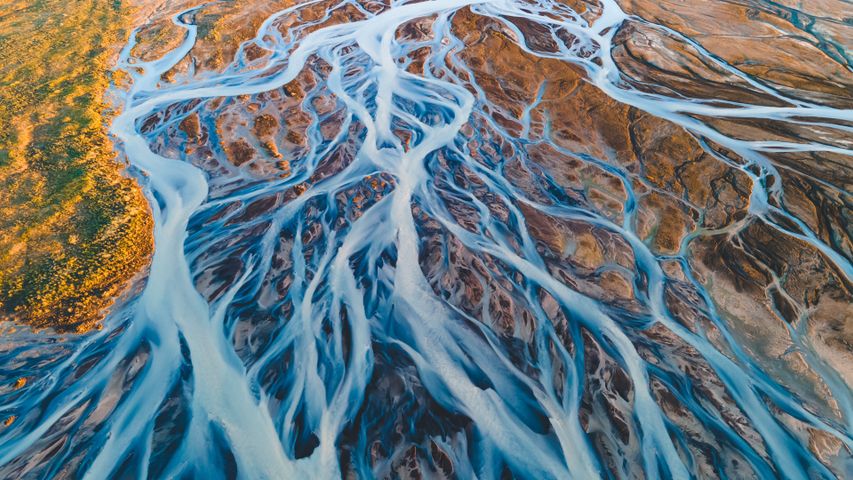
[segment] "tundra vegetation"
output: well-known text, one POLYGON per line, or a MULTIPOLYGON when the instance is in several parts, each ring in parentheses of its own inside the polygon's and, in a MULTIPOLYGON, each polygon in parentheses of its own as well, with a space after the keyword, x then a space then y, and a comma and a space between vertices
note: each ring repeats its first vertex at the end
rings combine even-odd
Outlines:
POLYGON ((130 8, 119 1, 89 0, 0 0, 0 203, 0 316, 41 328, 50 326, 62 331, 84 331, 96 326, 105 309, 145 264, 152 250, 152 220, 142 193, 134 181, 125 174, 106 133, 108 110, 103 97, 110 83, 110 62, 128 32, 126 24, 130 8))

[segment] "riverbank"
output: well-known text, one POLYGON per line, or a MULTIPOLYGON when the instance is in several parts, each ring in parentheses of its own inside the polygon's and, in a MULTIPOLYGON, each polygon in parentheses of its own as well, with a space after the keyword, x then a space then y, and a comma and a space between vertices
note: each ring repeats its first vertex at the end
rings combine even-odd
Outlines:
POLYGON ((132 8, 120 2, 101 2, 94 0, 43 0, 36 2, 14 0, 3 2, 5 14, 0 15, 0 148, 0 316, 38 328, 52 327, 61 331, 86 331, 96 326, 103 313, 134 276, 144 268, 153 249, 151 215, 137 182, 126 176, 106 132, 106 107, 103 96, 109 85, 110 63, 126 38, 132 8))

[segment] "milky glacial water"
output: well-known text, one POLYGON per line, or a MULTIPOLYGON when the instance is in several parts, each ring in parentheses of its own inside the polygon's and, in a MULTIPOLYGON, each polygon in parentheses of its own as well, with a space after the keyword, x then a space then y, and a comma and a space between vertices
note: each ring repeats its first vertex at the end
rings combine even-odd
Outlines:
MULTIPOLYGON (((853 400, 849 387, 831 367, 816 360, 812 366, 834 397, 838 416, 805 407, 800 393, 784 386, 746 352, 693 273, 685 252, 665 258, 653 253, 637 232, 637 200, 630 174, 617 164, 552 147, 615 174, 627 195, 617 220, 571 199, 549 178, 541 196, 531 197, 506 177, 504 167, 513 159, 534 173, 524 153, 532 108, 525 111, 521 136, 501 126, 486 112, 497 111, 459 54, 466 48, 450 26, 461 9, 499 21, 528 55, 568 62, 582 68, 588 81, 617 101, 668 120, 746 160, 734 166, 752 179, 749 216, 815 247, 850 281, 853 264, 781 206, 782 182, 765 152, 850 151, 829 143, 737 140, 699 121, 701 117, 761 119, 845 129, 852 112, 806 103, 746 77, 753 87, 787 105, 777 107, 664 96, 636 90, 623 81, 610 53, 612 41, 627 16, 610 0, 591 24, 560 1, 427 0, 371 11, 353 0, 327 4, 329 14, 348 5, 363 13, 366 19, 312 28, 326 19, 291 27, 285 36, 276 26, 312 1, 276 13, 263 23, 252 43, 274 52, 259 65, 247 65, 241 55, 224 71, 167 83, 160 80, 196 43, 195 8, 174 17, 184 36, 178 48, 148 63, 132 58, 132 39, 118 64, 134 79, 110 130, 146 189, 155 217, 155 253, 143 290, 110 315, 103 330, 80 337, 22 332, 10 338, 0 354, 4 375, 33 378, 24 389, 2 391, 2 410, 18 419, 0 433, 0 468, 3 477, 64 478, 401 478, 401 459, 416 459, 421 477, 562 479, 707 477, 711 471, 723 478, 840 478, 851 471, 853 400), (259 95, 291 83, 307 68, 321 78, 300 104, 311 119, 304 156, 290 159, 292 175, 259 181, 232 171, 214 171, 153 146, 192 112, 215 117, 214 98, 259 95), (559 219, 591 225, 620 239, 633 253, 633 294, 641 309, 621 309, 582 292, 554 274, 528 230, 525 213, 534 210, 559 219), (460 285, 440 281, 461 252, 485 266, 476 276, 498 278, 526 315, 513 318, 518 336, 498 334, 487 300, 475 314, 456 302, 460 285), (665 299, 664 260, 679 262, 697 294, 694 306, 722 335, 716 340, 677 321, 665 299), (838 458, 825 464, 810 448, 806 427, 840 442, 838 458), (512 20, 523 18, 547 30, 557 49, 539 51, 512 20), (232 265, 226 286, 210 296, 198 290, 199 279, 224 264, 232 265), (330 140, 319 128, 332 115, 316 107, 320 96, 331 96, 340 127, 330 140), (430 38, 410 41, 396 34, 405 23, 429 18, 430 38), (380 193, 355 213, 353 196, 374 179, 381 179, 380 193), (675 421, 661 408, 661 388, 680 409, 689 421, 675 421), (428 47, 425 73, 408 70, 412 51, 428 47), (279 194, 275 207, 247 214, 252 202, 279 194), (708 383, 685 372, 684 362, 700 364, 708 383), (655 327, 667 332, 668 345, 641 334, 655 327), (347 157, 336 169, 321 172, 333 154, 347 157), (144 120, 168 111, 157 126, 143 129, 144 120), (510 147, 473 151, 471 145, 499 145, 510 147), (458 204, 467 205, 465 222, 458 216, 458 204), (589 400, 604 394, 608 404, 589 400)), ((808 360, 817 358, 805 341, 796 344, 808 360)))

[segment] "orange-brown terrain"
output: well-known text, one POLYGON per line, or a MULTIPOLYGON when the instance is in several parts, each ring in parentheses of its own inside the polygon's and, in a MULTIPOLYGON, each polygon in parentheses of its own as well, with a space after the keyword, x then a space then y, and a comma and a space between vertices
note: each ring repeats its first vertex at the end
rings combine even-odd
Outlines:
POLYGON ((125 175, 107 135, 108 107, 104 97, 110 81, 109 73, 136 9, 122 4, 84 0, 66 2, 6 0, 0 3, 0 188, 0 319, 10 319, 38 328, 53 327, 63 331, 87 331, 97 324, 106 310, 146 264, 152 248, 151 219, 145 200, 134 180, 125 175))

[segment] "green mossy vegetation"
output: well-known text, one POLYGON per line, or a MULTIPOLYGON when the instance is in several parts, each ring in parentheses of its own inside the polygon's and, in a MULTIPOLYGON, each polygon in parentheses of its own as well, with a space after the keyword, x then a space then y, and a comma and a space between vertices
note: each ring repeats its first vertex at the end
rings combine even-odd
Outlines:
POLYGON ((109 63, 127 34, 124 22, 129 12, 121 2, 94 0, 0 0, 0 318, 13 319, 37 328, 52 327, 64 331, 84 331, 96 325, 103 312, 134 275, 144 267, 152 249, 152 222, 143 197, 136 183, 124 175, 105 131, 106 117, 103 95, 109 85, 109 63))

